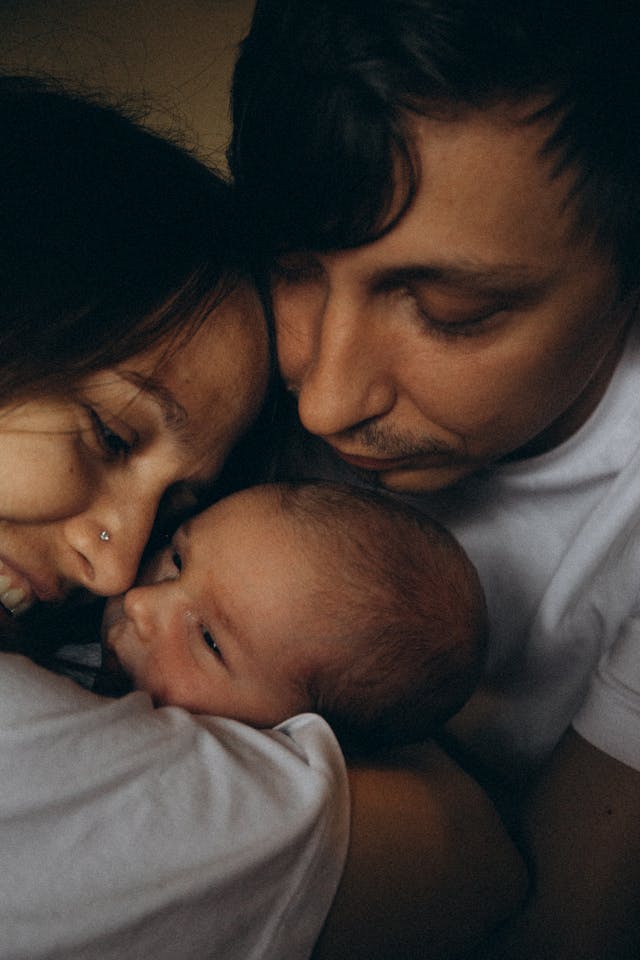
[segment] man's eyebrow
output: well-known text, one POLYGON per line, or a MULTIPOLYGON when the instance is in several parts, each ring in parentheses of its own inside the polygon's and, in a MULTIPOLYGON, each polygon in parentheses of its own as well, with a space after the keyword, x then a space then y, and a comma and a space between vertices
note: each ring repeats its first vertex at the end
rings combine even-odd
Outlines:
POLYGON ((472 261, 464 261, 459 263, 446 263, 418 264, 381 270, 375 274, 375 284, 380 287, 394 287, 403 283, 429 283, 461 288, 472 293, 487 295, 500 295, 511 294, 523 299, 537 296, 551 285, 555 279, 555 273, 541 275, 529 266, 518 264, 490 264, 472 261))
POLYGON ((121 371, 122 378, 131 383, 154 400, 161 409, 165 424, 173 430, 179 432, 184 428, 188 421, 188 414, 184 407, 178 402, 170 391, 161 383, 152 377, 142 375, 134 371, 121 371))

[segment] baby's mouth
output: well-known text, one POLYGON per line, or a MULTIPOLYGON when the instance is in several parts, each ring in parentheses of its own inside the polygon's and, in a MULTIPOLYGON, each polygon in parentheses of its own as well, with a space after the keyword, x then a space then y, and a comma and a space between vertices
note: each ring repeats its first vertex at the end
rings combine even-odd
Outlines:
POLYGON ((28 583, 16 573, 0 561, 0 606, 11 616, 19 616, 31 607, 35 599, 34 592, 28 583))

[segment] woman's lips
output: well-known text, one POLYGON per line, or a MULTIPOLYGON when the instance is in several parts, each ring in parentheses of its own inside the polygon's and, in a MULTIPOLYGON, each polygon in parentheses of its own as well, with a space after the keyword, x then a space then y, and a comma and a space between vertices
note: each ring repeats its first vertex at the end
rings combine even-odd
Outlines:
POLYGON ((37 602, 57 603, 65 597, 58 587, 39 579, 33 574, 28 574, 5 559, 0 559, 0 605, 13 616, 17 616, 25 612, 37 602))

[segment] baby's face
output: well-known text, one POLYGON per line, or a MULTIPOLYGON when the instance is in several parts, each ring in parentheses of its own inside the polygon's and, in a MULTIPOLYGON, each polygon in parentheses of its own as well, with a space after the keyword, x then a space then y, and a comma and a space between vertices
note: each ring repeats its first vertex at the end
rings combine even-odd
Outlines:
POLYGON ((197 713, 208 713, 235 718, 257 726, 270 726, 309 708, 300 680, 306 667, 320 652, 309 640, 313 614, 309 600, 316 577, 292 526, 285 520, 271 493, 249 489, 226 499, 185 523, 164 550, 154 556, 142 575, 141 584, 107 604, 102 626, 103 640, 137 688, 149 692, 157 704, 175 704, 197 713))

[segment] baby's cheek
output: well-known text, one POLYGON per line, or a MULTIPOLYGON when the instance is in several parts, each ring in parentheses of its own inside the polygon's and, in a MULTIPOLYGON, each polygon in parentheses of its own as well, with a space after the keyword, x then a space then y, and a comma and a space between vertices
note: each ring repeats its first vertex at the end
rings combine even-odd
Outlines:
POLYGON ((190 708, 193 691, 198 685, 198 675, 193 666, 189 651, 185 647, 184 638, 171 635, 169 630, 160 636, 146 637, 143 644, 132 642, 128 655, 130 659, 131 667, 135 672, 137 686, 151 694, 157 705, 175 705, 190 708))

